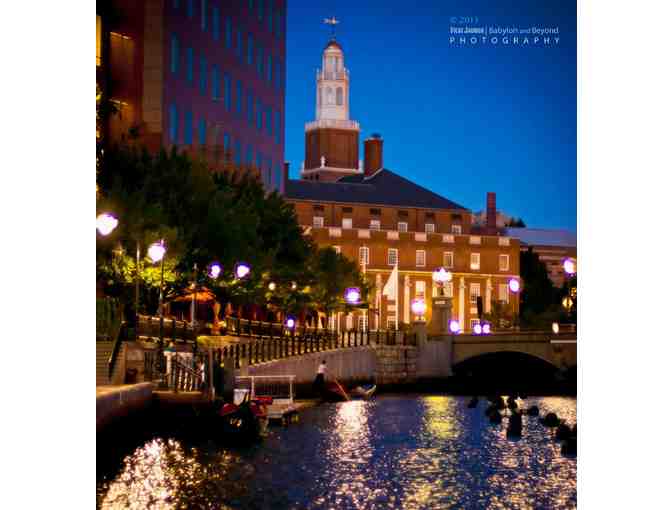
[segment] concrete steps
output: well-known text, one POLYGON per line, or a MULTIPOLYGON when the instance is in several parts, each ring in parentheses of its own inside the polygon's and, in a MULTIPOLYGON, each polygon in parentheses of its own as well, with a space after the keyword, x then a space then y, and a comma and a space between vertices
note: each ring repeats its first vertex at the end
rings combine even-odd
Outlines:
POLYGON ((96 385, 107 385, 111 383, 108 376, 108 361, 113 349, 113 342, 97 341, 96 344, 96 385))

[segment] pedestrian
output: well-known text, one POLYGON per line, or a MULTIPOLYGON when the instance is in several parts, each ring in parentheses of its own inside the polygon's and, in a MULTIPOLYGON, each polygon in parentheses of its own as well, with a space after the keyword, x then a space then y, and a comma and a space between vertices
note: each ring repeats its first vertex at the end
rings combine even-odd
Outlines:
POLYGON ((313 385, 313 390, 318 396, 322 396, 325 388, 325 382, 327 366, 326 361, 322 360, 321 364, 318 367, 316 376, 313 385))

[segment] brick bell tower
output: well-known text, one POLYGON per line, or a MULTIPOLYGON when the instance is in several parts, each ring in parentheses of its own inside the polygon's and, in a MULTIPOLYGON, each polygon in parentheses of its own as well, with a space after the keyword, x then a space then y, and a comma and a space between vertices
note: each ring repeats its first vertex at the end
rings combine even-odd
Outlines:
POLYGON ((359 134, 360 130, 358 122, 349 119, 349 71, 345 68, 343 50, 333 37, 324 49, 322 57, 322 68, 317 71, 316 110, 316 120, 305 124, 305 159, 301 171, 301 179, 324 181, 335 181, 344 176, 362 173, 359 158, 359 134))

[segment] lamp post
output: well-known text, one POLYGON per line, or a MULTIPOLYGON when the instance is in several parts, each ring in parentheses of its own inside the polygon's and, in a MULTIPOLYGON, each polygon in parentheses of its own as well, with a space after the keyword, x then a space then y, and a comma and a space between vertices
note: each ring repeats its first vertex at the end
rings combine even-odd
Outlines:
POLYGON ((571 310, 575 303, 576 295, 576 288, 571 287, 571 278, 575 277, 577 273, 577 262, 575 258, 568 257, 563 260, 563 269, 565 273, 570 279, 569 291, 569 295, 562 299, 562 303, 563 307, 567 310, 568 321, 571 321, 571 310))
POLYGON ((164 271, 164 261, 166 250, 163 239, 159 242, 153 243, 148 250, 148 254, 150 258, 154 263, 161 262, 159 297, 159 316, 160 320, 159 325, 159 345, 162 346, 163 342, 163 324, 164 320, 163 299, 164 271))
POLYGON ((107 236, 117 227, 119 222, 117 218, 113 215, 109 213, 102 213, 96 217, 96 227, 99 233, 103 236, 107 236))
POLYGON ((346 289, 344 296, 347 303, 351 305, 355 305, 359 303, 361 299, 361 290, 357 287, 352 287, 346 289))
POLYGON ((441 296, 445 296, 445 283, 452 281, 452 273, 444 268, 439 266, 432 274, 432 278, 434 282, 438 285, 441 290, 441 296))
MULTIPOLYGON (((511 278, 508 283, 509 290, 515 295, 517 295, 520 291, 521 287, 520 282, 519 280, 515 278, 511 278)), ((518 315, 514 313, 514 318, 518 315)))
POLYGON ((416 316, 418 321, 424 321, 424 316, 426 309, 426 304, 424 298, 415 298, 411 303, 411 309, 416 316))

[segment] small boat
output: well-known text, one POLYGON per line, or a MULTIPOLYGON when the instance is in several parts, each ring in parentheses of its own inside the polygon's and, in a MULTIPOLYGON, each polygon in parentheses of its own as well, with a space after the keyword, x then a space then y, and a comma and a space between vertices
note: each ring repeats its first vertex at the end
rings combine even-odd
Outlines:
POLYGON ((360 398, 366 400, 370 399, 376 391, 377 387, 375 384, 367 384, 369 385, 357 386, 351 393, 352 398, 360 398))
POLYGON ((254 441, 264 434, 268 424, 267 403, 266 399, 262 400, 250 400, 246 397, 240 404, 228 403, 223 404, 211 417, 211 422, 212 432, 219 437, 220 433, 223 439, 235 439, 238 441, 254 441))
POLYGON ((338 402, 351 400, 349 396, 340 384, 336 381, 329 381, 331 382, 326 382, 322 392, 322 397, 324 401, 331 402, 338 402))

